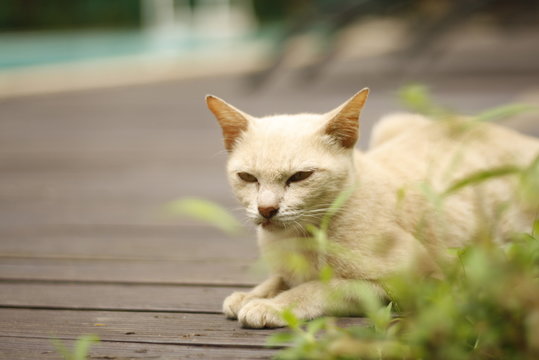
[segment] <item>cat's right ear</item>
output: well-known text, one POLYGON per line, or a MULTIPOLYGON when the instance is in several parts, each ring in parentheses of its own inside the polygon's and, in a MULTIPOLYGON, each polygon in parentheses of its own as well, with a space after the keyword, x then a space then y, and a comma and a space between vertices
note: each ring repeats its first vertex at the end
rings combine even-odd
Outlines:
POLYGON ((327 124, 324 130, 325 134, 330 136, 345 148, 353 148, 357 141, 359 136, 359 119, 361 111, 364 106, 369 93, 369 88, 364 88, 353 96, 342 105, 328 113, 330 120, 327 124))
POLYGON ((247 130, 248 124, 247 115, 219 98, 212 95, 206 95, 206 101, 207 105, 218 121, 221 126, 223 134, 225 147, 228 152, 232 151, 235 144, 241 133, 247 130))

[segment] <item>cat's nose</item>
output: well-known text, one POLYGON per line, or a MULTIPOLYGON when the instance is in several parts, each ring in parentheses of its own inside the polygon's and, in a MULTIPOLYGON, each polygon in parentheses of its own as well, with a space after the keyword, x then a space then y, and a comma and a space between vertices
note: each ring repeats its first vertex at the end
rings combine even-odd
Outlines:
POLYGON ((276 215, 278 212, 279 208, 270 206, 271 207, 258 207, 258 210, 259 212, 264 218, 269 219, 276 215))

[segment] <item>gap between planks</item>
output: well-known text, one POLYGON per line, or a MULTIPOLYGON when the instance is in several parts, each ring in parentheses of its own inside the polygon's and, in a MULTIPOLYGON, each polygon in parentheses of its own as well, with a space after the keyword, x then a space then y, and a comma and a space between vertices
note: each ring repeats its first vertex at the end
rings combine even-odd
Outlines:
POLYGON ((50 306, 22 305, 0 305, 0 309, 35 310, 67 311, 86 311, 93 312, 97 311, 110 312, 125 312, 138 313, 142 312, 149 313, 173 313, 200 314, 223 315, 222 311, 210 311, 198 310, 180 309, 176 310, 156 309, 128 309, 116 308, 94 307, 72 307, 50 306))
POLYGON ((56 284, 33 282, 28 283, 6 282, 0 282, 0 307, 18 309, 39 309, 62 310, 145 312, 195 313, 216 314, 221 313, 223 299, 234 291, 245 290, 244 288, 221 286, 204 287, 200 286, 150 285, 133 284, 125 285, 97 284, 56 284))
MULTIPOLYGON (((271 345, 272 346, 257 344, 224 344, 202 343, 167 342, 151 341, 144 341, 116 340, 100 339, 100 343, 116 343, 131 344, 150 345, 173 346, 209 347, 237 349, 265 349, 263 350, 274 349, 276 350, 285 348, 287 346, 271 345)), ((4 338, 17 339, 53 340, 52 339, 64 341, 77 341, 76 337, 65 336, 57 337, 33 336, 22 336, 0 335, 0 339, 4 338)), ((259 330, 250 329, 254 332, 259 330)))
POLYGON ((20 278, 12 277, 14 278, 0 278, 0 286, 2 283, 21 284, 51 284, 80 285, 109 285, 132 286, 167 286, 190 287, 212 287, 241 288, 248 289, 257 285, 257 283, 233 282, 177 282, 169 281, 171 282, 163 281, 126 281, 104 280, 87 280, 83 279, 79 280, 49 279, 42 279, 20 278))
MULTIPOLYGON (((217 359, 221 360, 228 359, 234 360, 249 359, 270 359, 275 353, 277 348, 244 347, 212 346, 197 346, 166 344, 156 344, 101 341, 90 347, 88 359, 175 359, 173 360, 198 358, 205 359, 217 359)), ((5 360, 19 359, 24 360, 47 359, 58 360, 58 353, 49 339, 6 337, 0 337, 0 359, 5 360)), ((61 340, 68 347, 73 348, 75 340, 61 340)))

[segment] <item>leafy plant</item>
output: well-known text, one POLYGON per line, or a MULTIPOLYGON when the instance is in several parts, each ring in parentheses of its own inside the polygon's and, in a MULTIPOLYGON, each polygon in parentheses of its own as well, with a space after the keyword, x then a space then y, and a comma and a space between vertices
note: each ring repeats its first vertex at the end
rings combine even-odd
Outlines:
MULTIPOLYGON (((388 305, 372 300, 366 314, 369 324, 344 328, 337 326, 334 319, 324 318, 305 323, 295 319, 291 313, 284 314, 283 318, 287 321, 291 329, 289 333, 275 335, 269 340, 269 344, 289 343, 291 347, 282 351, 276 358, 283 359, 535 359, 539 356, 539 236, 539 222, 536 222, 533 234, 521 234, 504 248, 485 239, 476 242, 458 251, 457 260, 443 268, 443 278, 423 277, 413 273, 401 274, 385 281, 386 288, 395 302, 388 305), (392 317, 391 312, 393 306, 401 311, 401 317, 392 317)), ((369 294, 367 287, 361 295, 376 299, 376 294, 369 294)))

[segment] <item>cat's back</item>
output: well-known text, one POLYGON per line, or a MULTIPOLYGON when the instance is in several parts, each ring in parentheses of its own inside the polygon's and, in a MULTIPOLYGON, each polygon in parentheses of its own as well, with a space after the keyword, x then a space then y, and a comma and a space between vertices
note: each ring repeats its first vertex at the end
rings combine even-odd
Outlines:
POLYGON ((380 144, 370 149, 365 155, 368 159, 377 163, 402 179, 430 179, 436 182, 446 183, 472 172, 490 168, 508 165, 526 166, 539 154, 539 139, 527 136, 510 129, 494 124, 463 119, 440 120, 436 121, 411 115, 402 114, 400 118, 400 132, 397 124, 400 117, 391 117, 391 137, 380 144))

